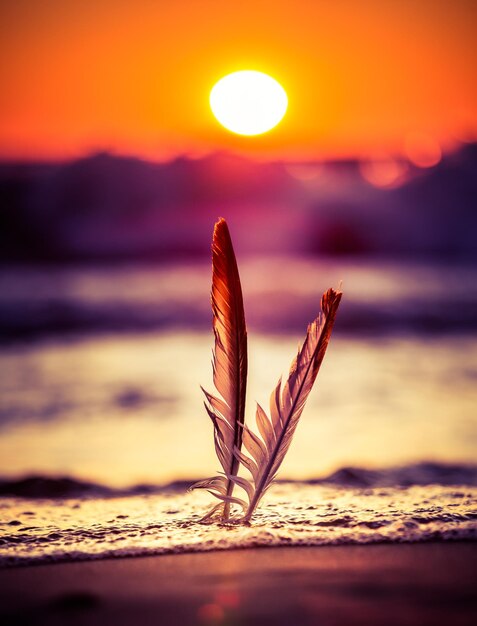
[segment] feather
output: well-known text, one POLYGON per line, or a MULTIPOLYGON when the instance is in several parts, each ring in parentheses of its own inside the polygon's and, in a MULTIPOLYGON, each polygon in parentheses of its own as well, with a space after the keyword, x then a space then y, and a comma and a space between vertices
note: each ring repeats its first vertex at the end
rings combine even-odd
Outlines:
POLYGON ((231 479, 246 492, 249 504, 242 522, 249 521, 261 499, 272 483, 291 443, 292 438, 325 354, 331 335, 342 293, 329 288, 322 297, 320 314, 308 327, 306 338, 291 366, 288 378, 283 386, 281 378, 270 397, 270 418, 257 403, 256 422, 261 438, 256 435, 249 427, 245 426, 243 434, 243 444, 249 455, 236 448, 235 454, 252 475, 251 480, 235 478, 231 479))
POLYGON ((192 487, 206 488, 223 502, 215 506, 206 517, 220 513, 223 520, 229 520, 231 504, 242 504, 232 494, 235 482, 231 479, 237 474, 240 463, 239 457, 233 452, 241 449, 243 432, 246 390, 247 368, 247 336, 241 286, 236 260, 227 224, 223 218, 215 224, 212 245, 212 288, 211 297, 215 343, 213 354, 213 380, 220 397, 215 396, 202 389, 206 397, 205 408, 213 423, 216 454, 223 469, 224 475, 198 483, 192 487))

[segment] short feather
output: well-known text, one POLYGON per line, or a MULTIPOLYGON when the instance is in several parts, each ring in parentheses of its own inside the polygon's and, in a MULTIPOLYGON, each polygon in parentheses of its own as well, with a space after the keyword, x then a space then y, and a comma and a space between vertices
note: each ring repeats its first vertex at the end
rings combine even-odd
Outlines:
POLYGON ((288 377, 284 385, 280 379, 270 398, 270 419, 260 405, 257 406, 256 421, 263 442, 246 426, 244 432, 244 445, 250 456, 236 450, 236 455, 252 475, 253 489, 241 485, 248 495, 249 505, 243 521, 249 521, 261 499, 272 483, 291 443, 296 428, 324 357, 331 335, 342 293, 329 288, 322 297, 320 314, 308 327, 306 338, 291 365, 288 377))

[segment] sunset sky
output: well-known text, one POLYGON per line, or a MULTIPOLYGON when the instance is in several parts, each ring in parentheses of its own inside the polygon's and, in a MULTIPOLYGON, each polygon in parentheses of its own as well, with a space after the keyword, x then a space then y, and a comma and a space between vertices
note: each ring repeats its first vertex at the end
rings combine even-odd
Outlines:
POLYGON ((218 150, 230 150, 261 158, 297 160, 402 154, 417 142, 449 149, 461 141, 477 138, 477 39, 475 35, 477 4, 474 0, 325 0, 262 1, 186 0, 18 0, 0 3, 0 158, 69 158, 101 149, 162 160, 181 154, 198 156, 218 150), (288 94, 289 110, 277 128, 260 137, 239 137, 224 130, 211 115, 208 100, 210 89, 221 76, 240 69, 254 69, 269 73, 282 83, 288 94))

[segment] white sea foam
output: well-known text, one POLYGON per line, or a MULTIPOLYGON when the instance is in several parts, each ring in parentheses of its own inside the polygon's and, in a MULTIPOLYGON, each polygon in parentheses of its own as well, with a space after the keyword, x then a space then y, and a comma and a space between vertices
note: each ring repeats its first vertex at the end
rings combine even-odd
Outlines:
POLYGON ((279 483, 270 491, 250 526, 203 525, 199 520, 212 499, 208 494, 196 492, 188 493, 173 491, 158 494, 121 497, 45 500, 47 499, 4 498, 0 503, 0 564, 4 566, 53 561, 63 561, 252 547, 387 542, 412 542, 436 540, 477 540, 477 487, 430 485, 425 486, 360 488, 302 483, 279 483))

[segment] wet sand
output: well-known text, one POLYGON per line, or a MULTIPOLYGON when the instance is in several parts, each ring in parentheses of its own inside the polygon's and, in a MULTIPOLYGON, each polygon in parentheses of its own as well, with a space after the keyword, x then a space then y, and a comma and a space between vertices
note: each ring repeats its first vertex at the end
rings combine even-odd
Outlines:
POLYGON ((250 549, 207 552, 41 565, 0 570, 0 622, 10 625, 121 625, 152 624, 186 626, 194 624, 261 626, 272 624, 296 626, 375 626, 434 625, 465 626, 477 623, 477 542, 438 542, 415 544, 388 544, 250 549))

